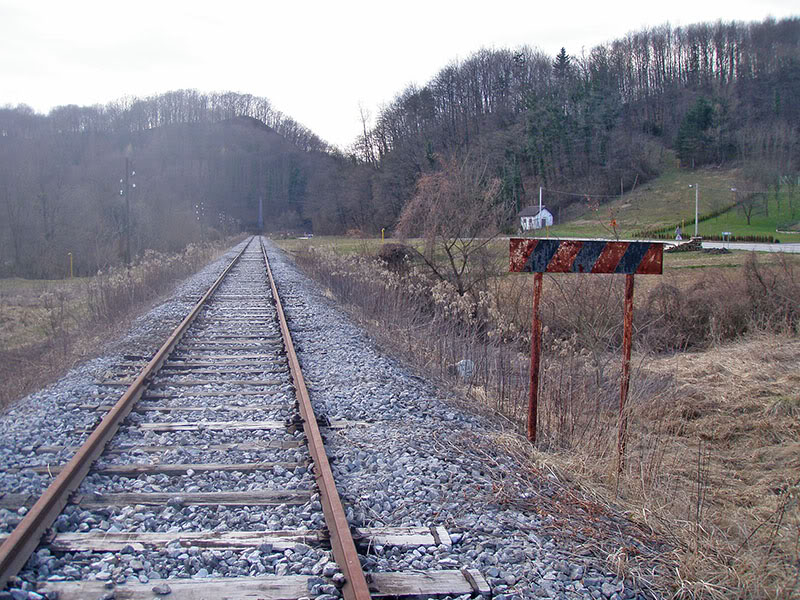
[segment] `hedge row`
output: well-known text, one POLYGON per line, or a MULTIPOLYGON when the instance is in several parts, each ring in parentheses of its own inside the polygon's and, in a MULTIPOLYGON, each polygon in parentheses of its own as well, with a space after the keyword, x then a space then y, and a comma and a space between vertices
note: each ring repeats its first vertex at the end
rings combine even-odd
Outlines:
MULTIPOLYGON (((732 235, 724 239, 719 235, 710 235, 708 236, 703 236, 703 240, 716 241, 746 242, 753 243, 780 243, 779 239, 775 238, 771 235, 732 235)), ((654 233, 656 234, 638 235, 634 237, 647 237, 655 239, 660 239, 669 240, 674 239, 674 234, 662 233, 654 233)))
MULTIPOLYGON (((634 237, 654 237, 657 239, 669 239, 660 237, 660 234, 672 234, 679 225, 683 228, 683 223, 675 223, 675 224, 653 229, 647 229, 638 231, 634 233, 634 237)), ((722 208, 700 215, 698 219, 698 223, 700 223, 715 218, 729 211, 737 205, 737 203, 732 203, 722 208)), ((695 219, 684 222, 687 228, 695 223, 695 219)), ((712 237, 709 239, 715 239, 712 237)))

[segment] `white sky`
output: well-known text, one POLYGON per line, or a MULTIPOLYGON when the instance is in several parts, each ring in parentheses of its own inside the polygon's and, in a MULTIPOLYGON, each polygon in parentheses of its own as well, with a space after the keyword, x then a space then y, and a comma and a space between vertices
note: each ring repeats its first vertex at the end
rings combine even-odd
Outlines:
POLYGON ((126 95, 144 96, 181 88, 249 93, 269 98, 273 106, 296 119, 329 142, 345 147, 352 143, 360 129, 359 106, 372 115, 410 83, 422 85, 453 59, 463 59, 482 47, 511 48, 526 44, 554 55, 563 45, 571 55, 645 27, 668 22, 674 26, 704 21, 755 20, 800 15, 797 0, 675 0, 663 3, 644 0, 612 2, 578 0, 574 2, 486 0, 437 1, 397 0, 390 4, 374 0, 291 1, 185 0, 0 0, 0 105, 25 103, 42 113, 57 105, 106 103, 126 95))

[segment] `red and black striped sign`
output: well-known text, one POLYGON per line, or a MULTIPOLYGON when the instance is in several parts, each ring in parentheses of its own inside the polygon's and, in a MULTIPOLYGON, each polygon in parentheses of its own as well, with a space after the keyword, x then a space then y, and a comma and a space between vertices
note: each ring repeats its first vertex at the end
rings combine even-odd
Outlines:
POLYGON ((663 243, 653 242, 592 241, 546 239, 525 239, 511 238, 510 243, 510 271, 516 272, 581 273, 654 274, 662 274, 663 258, 663 243))

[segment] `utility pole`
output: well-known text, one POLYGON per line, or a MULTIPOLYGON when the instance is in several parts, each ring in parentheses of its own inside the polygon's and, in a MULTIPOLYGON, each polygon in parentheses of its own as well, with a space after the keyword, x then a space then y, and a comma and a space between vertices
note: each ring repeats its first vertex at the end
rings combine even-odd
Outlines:
POLYGON ((206 229, 204 200, 200 200, 195 206, 196 217, 200 230, 201 236, 201 240, 205 241, 206 229))
POLYGON ((694 237, 698 237, 698 226, 699 214, 698 210, 699 202, 699 184, 695 183, 693 184, 689 184, 689 188, 694 188, 695 192, 695 212, 694 233, 694 237))
POLYGON ((538 218, 539 228, 543 227, 541 221, 542 217, 542 202, 543 188, 541 185, 539 188, 539 211, 538 218))
POLYGON ((130 160, 127 156, 125 159, 125 189, 126 211, 126 222, 125 226, 126 232, 126 249, 125 258, 126 264, 130 264, 131 258, 130 235, 130 188, 129 184, 130 164, 130 160))
POLYGON ((126 205, 125 216, 125 234, 126 238, 125 259, 125 264, 130 264, 131 260, 131 247, 130 224, 130 191, 135 188, 136 184, 131 182, 130 178, 135 176, 135 172, 131 168, 131 161, 127 156, 125 159, 125 171, 124 178, 120 180, 120 185, 123 186, 120 190, 120 195, 124 196, 126 205))

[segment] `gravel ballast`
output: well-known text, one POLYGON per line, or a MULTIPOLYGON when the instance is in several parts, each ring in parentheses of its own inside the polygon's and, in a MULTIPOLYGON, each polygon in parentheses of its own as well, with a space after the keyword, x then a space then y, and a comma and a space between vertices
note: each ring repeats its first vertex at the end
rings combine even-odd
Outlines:
MULTIPOLYGON (((454 544, 408 548, 373 545, 362 560, 366 572, 472 568, 479 570, 491 586, 493 598, 555 598, 612 600, 652 598, 585 557, 577 557, 541 532, 542 516, 506 506, 494 494, 491 471, 518 469, 512 458, 498 451, 490 464, 464 441, 485 435, 496 427, 487 418, 464 411, 443 389, 415 375, 409 368, 380 351, 364 332, 272 245, 267 244, 269 254, 317 416, 353 422, 351 427, 325 430, 327 452, 350 523, 356 527, 444 526, 454 544)), ((151 355, 223 269, 240 245, 180 285, 173 297, 137 320, 128 335, 110 346, 106 355, 83 364, 53 385, 20 401, 0 418, 0 490, 5 493, 42 493, 52 477, 31 472, 29 468, 64 463, 73 452, 36 453, 37 446, 78 446, 99 418, 98 411, 84 407, 109 392, 95 383, 127 354, 151 355)), ((203 550, 175 545, 151 552, 77 556, 55 556, 45 549, 38 550, 21 575, 23 579, 86 579, 146 582, 172 578, 277 574, 335 575, 328 553, 302 546, 281 553, 267 547, 244 551, 203 550)), ((128 530, 134 521, 141 531, 170 531, 165 522, 175 531, 232 530, 316 528, 320 526, 319 499, 315 495, 304 505, 270 507, 185 507, 176 502, 164 507, 128 507, 89 511, 70 505, 55 524, 57 532, 128 530)), ((301 439, 285 432, 265 431, 130 433, 109 446, 140 443, 177 445, 166 462, 189 462, 196 457, 178 446, 301 439)), ((231 474, 191 473, 178 476, 155 475, 140 479, 143 490, 180 493, 188 483, 205 492, 235 479, 231 474)), ((243 462, 249 460, 303 460, 305 451, 267 450, 256 459, 252 453, 210 454, 217 462, 243 462)), ((305 467, 270 473, 276 487, 312 488, 313 476, 305 467)), ((117 476, 91 474, 82 486, 85 490, 122 491, 124 484, 117 476)), ((25 512, 0 509, 0 533, 9 533, 25 512)), ((266 409, 255 414, 254 420, 285 419, 284 409, 266 409)), ((243 487, 264 485, 261 474, 237 475, 243 487)), ((211 409, 200 414, 209 421, 225 421, 225 411, 211 409)), ((122 464, 130 458, 123 452, 104 462, 122 464)), ((232 400, 229 396, 209 403, 218 406, 232 400)), ((249 405, 248 398, 233 399, 233 403, 249 405)), ((323 582, 321 591, 339 594, 323 582)), ((183 415, 187 420, 201 415, 183 415)))

